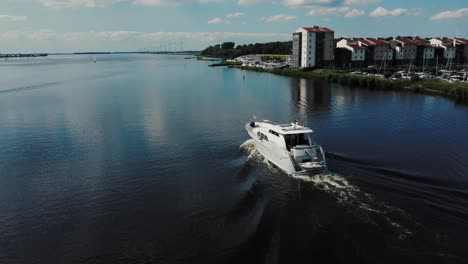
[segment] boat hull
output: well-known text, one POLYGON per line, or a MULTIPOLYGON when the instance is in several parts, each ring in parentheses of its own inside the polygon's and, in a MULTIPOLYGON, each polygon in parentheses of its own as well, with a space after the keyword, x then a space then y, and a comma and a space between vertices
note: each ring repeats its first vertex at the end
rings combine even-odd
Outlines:
POLYGON ((298 166, 296 166, 291 155, 286 150, 282 150, 274 144, 270 142, 260 139, 253 131, 252 127, 247 123, 246 129, 253 140, 257 151, 270 162, 284 172, 291 175, 297 175, 314 174, 322 172, 326 167, 316 168, 309 170, 302 169, 298 166), (298 167, 298 169, 295 168, 298 167))

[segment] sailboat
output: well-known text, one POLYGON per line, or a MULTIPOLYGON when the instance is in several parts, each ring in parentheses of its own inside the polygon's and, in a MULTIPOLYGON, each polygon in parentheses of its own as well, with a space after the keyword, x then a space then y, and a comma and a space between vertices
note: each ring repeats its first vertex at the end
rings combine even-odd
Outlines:
POLYGON ((405 74, 406 73, 402 73, 402 79, 407 79, 407 80, 411 79, 411 74, 412 76, 411 70, 412 64, 414 57, 412 57, 410 63, 408 70, 409 71, 405 74))

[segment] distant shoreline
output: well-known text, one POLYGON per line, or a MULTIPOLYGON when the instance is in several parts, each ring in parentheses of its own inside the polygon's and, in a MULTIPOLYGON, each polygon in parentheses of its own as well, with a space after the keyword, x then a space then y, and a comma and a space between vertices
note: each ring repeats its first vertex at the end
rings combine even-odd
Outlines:
POLYGON ((454 82, 453 83, 442 81, 435 79, 421 79, 416 81, 404 80, 395 80, 351 74, 343 71, 328 69, 319 69, 304 71, 304 70, 288 68, 282 69, 265 69, 256 67, 234 66, 236 68, 244 70, 263 72, 292 77, 327 80, 327 81, 356 87, 372 89, 393 90, 408 90, 421 93, 436 95, 440 95, 449 98, 458 103, 462 103, 468 105, 468 83, 454 82))
POLYGON ((59 53, 20 53, 4 54, 0 54, 0 58, 17 58, 38 57, 42 57, 62 55, 102 55, 123 54, 142 54, 165 55, 187 55, 194 56, 199 54, 199 51, 194 51, 174 52, 149 52, 135 51, 113 52, 106 52, 100 51, 98 52, 81 52, 59 53))
POLYGON ((0 54, 0 58, 16 58, 33 57, 45 57, 49 55, 50 54, 44 53, 19 53, 17 54, 0 54))

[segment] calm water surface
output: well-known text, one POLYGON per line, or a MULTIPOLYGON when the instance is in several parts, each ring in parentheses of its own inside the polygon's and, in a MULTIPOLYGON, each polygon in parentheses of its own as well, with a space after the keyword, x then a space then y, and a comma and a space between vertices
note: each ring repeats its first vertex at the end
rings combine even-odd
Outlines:
POLYGON ((0 263, 417 263, 468 263, 468 108, 441 97, 426 96, 405 92, 374 91, 320 82, 224 68, 208 68, 208 62, 185 60, 182 56, 106 55, 97 57, 97 64, 90 63, 87 56, 60 56, 38 59, 12 60, 0 63, 0 263), (327 153, 330 172, 320 175, 295 178, 283 174, 259 156, 254 150, 242 125, 253 116, 287 123, 297 118, 315 130, 315 138, 322 143, 327 153))

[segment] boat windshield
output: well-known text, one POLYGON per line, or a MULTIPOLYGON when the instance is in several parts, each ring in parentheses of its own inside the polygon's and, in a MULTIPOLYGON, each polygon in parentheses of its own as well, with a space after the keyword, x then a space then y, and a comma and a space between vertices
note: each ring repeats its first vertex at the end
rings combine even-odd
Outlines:
POLYGON ((304 133, 300 133, 302 134, 292 134, 284 135, 284 137, 286 145, 288 151, 298 145, 305 145, 309 146, 310 144, 310 142, 308 134, 304 133))

